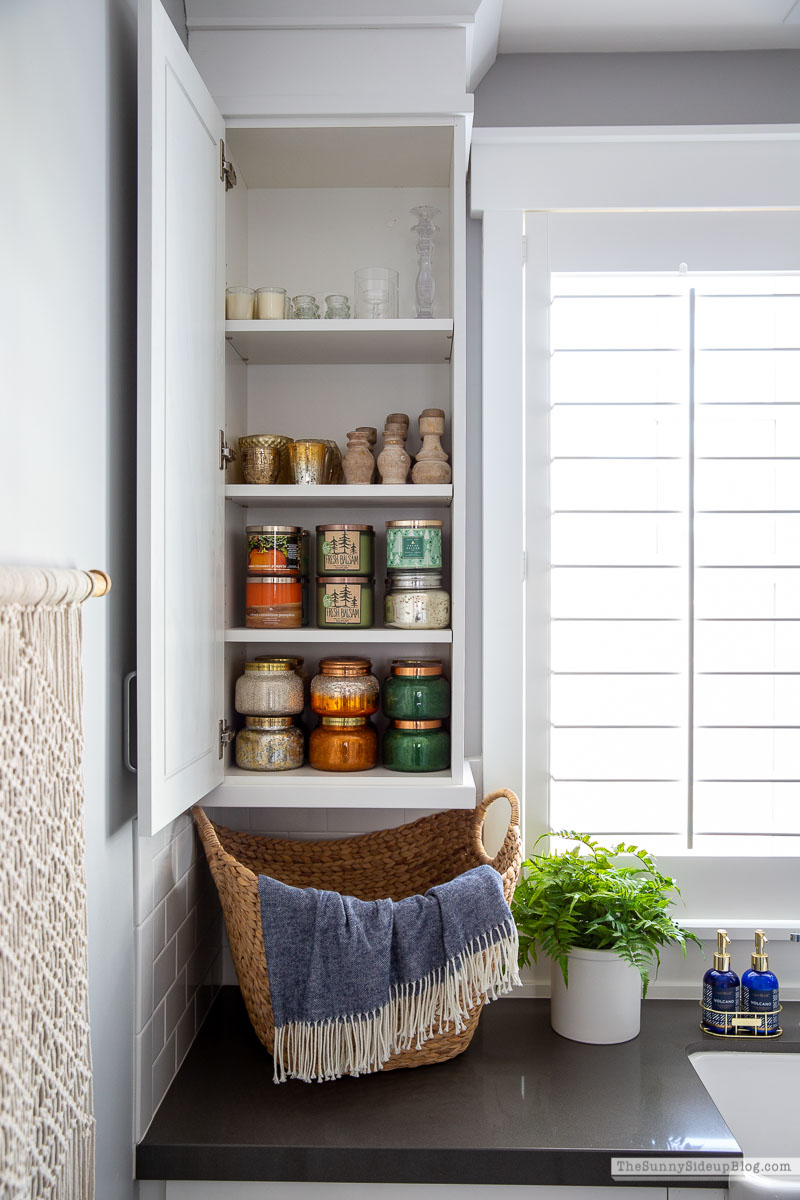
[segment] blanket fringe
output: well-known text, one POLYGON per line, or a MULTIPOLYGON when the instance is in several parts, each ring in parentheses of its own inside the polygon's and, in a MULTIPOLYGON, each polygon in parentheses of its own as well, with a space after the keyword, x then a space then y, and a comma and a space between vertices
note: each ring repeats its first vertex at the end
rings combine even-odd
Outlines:
POLYGON ((481 1003, 499 998, 520 983, 518 968, 518 934, 513 921, 507 921, 467 944, 457 956, 419 980, 394 986, 386 1005, 374 1011, 314 1022, 291 1022, 274 1029, 274 1082, 279 1083, 293 1077, 307 1082, 332 1080, 345 1075, 356 1076, 378 1070, 394 1055, 412 1048, 419 1049, 430 1039, 445 1032, 462 1033, 471 1012, 481 1003))

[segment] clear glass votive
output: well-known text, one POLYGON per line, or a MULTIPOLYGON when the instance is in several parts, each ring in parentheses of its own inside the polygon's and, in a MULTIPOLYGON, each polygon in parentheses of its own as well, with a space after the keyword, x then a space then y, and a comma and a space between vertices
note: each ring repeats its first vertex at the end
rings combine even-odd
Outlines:
POLYGON ((381 267, 368 267, 357 270, 354 277, 355 285, 355 319, 392 319, 398 317, 399 293, 399 279, 397 270, 381 267))
POLYGON ((350 319, 351 313, 349 297, 342 294, 332 294, 325 297, 326 308, 325 319, 350 319))
POLYGON ((318 319, 320 315, 319 306, 314 295, 302 294, 293 297, 294 319, 318 319))

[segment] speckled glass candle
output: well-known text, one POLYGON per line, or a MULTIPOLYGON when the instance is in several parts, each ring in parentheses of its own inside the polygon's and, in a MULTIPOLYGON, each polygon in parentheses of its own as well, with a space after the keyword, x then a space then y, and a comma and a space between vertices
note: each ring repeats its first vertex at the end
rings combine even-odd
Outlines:
POLYGON ((247 716, 245 720, 245 727, 237 733, 235 745, 235 758, 237 766, 245 770, 268 772, 295 769, 303 765, 304 757, 304 737, 302 729, 295 725, 292 716, 278 717, 247 716))
POLYGON ((415 573, 393 572, 386 582, 384 601, 384 622, 387 627, 406 629, 434 629, 447 628, 450 621, 450 595, 441 587, 441 575, 437 572, 421 572, 415 573))
POLYGON ((311 732, 309 740, 309 765, 315 769, 334 772, 345 772, 366 770, 376 766, 378 747, 377 732, 368 718, 322 717, 319 726, 311 732))
POLYGON ((243 715, 265 715, 286 716, 302 713, 304 705, 303 683, 290 660, 275 657, 267 660, 259 660, 246 663, 244 673, 237 679, 235 687, 235 707, 237 712, 243 715))
POLYGON ((380 688, 377 678, 371 674, 371 660, 358 658, 327 658, 320 661, 320 673, 311 680, 311 707, 314 712, 322 716, 355 717, 369 716, 379 710, 380 688))

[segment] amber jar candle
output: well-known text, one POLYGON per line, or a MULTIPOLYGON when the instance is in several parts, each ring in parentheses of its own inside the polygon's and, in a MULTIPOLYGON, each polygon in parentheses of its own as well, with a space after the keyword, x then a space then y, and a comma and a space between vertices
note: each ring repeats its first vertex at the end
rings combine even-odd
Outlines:
POLYGON ((311 709, 321 716, 346 717, 364 717, 375 713, 379 708, 380 686, 376 677, 371 674, 371 660, 363 658, 336 657, 322 659, 319 664, 320 672, 311 680, 311 709))
POLYGON ((331 717, 323 716, 318 727, 311 732, 309 743, 309 765, 317 770, 335 772, 346 772, 367 770, 376 766, 378 750, 377 732, 368 717, 331 717))

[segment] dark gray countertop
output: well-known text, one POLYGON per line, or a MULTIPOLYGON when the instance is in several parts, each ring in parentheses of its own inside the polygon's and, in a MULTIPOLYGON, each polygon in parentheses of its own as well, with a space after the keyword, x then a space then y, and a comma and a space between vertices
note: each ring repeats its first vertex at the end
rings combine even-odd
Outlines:
POLYGON ((468 1050, 449 1062, 321 1084, 272 1083, 272 1061, 251 1029, 237 988, 224 988, 137 1151, 137 1178, 146 1179, 611 1185, 610 1156, 648 1154, 720 1156, 739 1153, 739 1148, 689 1062, 687 1052, 697 1049, 785 1052, 800 1049, 800 1002, 783 1006, 784 1037, 772 1042, 724 1041, 701 1034, 697 1002, 648 999, 643 1005, 641 1034, 630 1042, 606 1047, 563 1040, 549 1028, 549 1000, 504 999, 486 1007, 468 1050))

